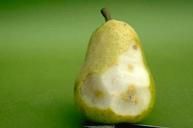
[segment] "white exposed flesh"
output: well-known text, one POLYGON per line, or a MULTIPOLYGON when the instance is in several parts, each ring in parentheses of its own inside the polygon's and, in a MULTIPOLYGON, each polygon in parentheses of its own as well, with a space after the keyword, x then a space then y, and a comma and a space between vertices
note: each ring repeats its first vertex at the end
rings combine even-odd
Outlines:
POLYGON ((98 76, 96 75, 92 75, 88 76, 84 83, 84 84, 81 88, 81 94, 83 99, 88 105, 92 107, 96 107, 100 109, 104 109, 109 108, 113 110, 113 112, 114 112, 120 115, 127 115, 134 116, 139 114, 145 110, 148 106, 150 102, 150 98, 151 98, 149 87, 150 81, 148 73, 144 65, 142 54, 140 49, 139 48, 135 48, 135 42, 132 42, 129 48, 126 52, 119 56, 117 64, 110 67, 103 74, 98 76))

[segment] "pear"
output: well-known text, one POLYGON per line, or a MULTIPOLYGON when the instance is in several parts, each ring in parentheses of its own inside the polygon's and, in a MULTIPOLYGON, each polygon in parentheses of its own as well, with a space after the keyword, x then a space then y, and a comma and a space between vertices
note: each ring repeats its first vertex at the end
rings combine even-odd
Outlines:
POLYGON ((154 104, 155 94, 154 82, 152 76, 144 58, 143 50, 138 37, 134 29, 129 25, 125 22, 120 21, 112 19, 107 11, 103 8, 101 12, 105 18, 106 22, 99 27, 91 36, 86 55, 85 60, 77 79, 76 79, 74 91, 75 100, 77 105, 86 117, 91 120, 96 122, 107 123, 117 123, 124 122, 135 123, 140 121, 146 117, 150 113, 152 108, 154 104))

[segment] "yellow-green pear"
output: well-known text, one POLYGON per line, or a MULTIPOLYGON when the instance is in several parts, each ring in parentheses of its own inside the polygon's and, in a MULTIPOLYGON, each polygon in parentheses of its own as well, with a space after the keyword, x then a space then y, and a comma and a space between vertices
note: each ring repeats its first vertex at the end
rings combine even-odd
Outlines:
POLYGON ((85 115, 89 119, 96 122, 109 123, 129 122, 130 123, 138 122, 145 118, 149 113, 153 107, 155 96, 155 92, 153 79, 145 60, 141 44, 139 39, 134 29, 129 25, 125 22, 112 19, 106 9, 102 9, 102 13, 106 20, 106 22, 99 27, 91 36, 86 55, 85 60, 77 79, 76 79, 74 91, 75 100, 80 109, 85 115))

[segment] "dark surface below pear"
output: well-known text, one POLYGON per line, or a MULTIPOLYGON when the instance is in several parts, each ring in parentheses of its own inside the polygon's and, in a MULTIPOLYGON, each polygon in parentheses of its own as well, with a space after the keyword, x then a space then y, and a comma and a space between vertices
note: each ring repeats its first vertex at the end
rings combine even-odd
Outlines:
POLYGON ((85 121, 83 124, 83 127, 86 128, 165 128, 167 127, 157 126, 151 125, 137 124, 125 123, 111 124, 105 124, 97 123, 89 121, 85 121))

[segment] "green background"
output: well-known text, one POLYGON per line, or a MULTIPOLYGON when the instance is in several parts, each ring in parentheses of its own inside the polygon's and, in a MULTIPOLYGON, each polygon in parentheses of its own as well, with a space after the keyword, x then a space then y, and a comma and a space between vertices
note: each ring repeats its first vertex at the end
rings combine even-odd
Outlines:
POLYGON ((187 128, 193 126, 193 100, 192 102, 193 93, 193 2, 187 1, 149 1, 145 0, 129 1, 98 1, 37 1, 30 1, 26 2, 22 1, 0 1, 0 128, 79 128, 84 118, 77 110, 74 104, 73 97, 73 90, 74 82, 84 58, 89 38, 93 31, 105 21, 98 11, 104 6, 108 8, 115 19, 126 21, 136 29, 142 41, 146 57, 155 79, 157 92, 157 99, 155 107, 151 114, 140 123, 173 127, 183 127, 187 128))

